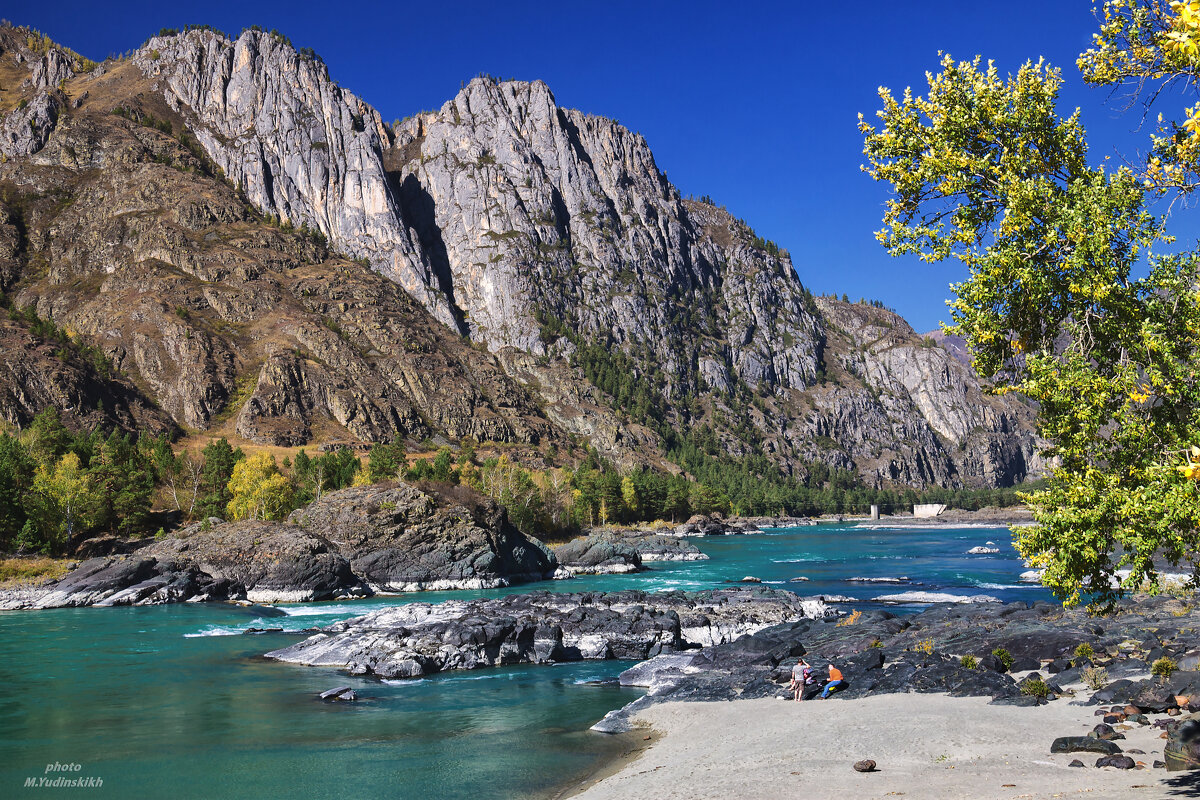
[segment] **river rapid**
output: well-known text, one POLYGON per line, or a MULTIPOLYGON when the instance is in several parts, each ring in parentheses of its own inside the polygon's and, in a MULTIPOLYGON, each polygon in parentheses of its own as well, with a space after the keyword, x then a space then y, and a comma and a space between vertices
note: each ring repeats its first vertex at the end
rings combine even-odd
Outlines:
POLYGON ((397 603, 499 595, 522 591, 691 590, 728 586, 747 577, 803 595, 838 596, 840 609, 879 607, 876 598, 899 595, 904 602, 886 604, 895 613, 914 613, 933 601, 989 596, 1005 602, 1051 599, 1043 587, 1019 580, 1024 569, 1004 528, 874 529, 849 524, 773 530, 760 534, 694 539, 708 561, 650 563, 642 574, 580 577, 497 590, 426 593, 348 602, 299 604, 269 608, 217 604, 0 612, 0 797, 17 797, 37 786, 36 796, 184 798, 295 798, 364 797, 429 799, 546 797, 581 780, 623 744, 587 728, 607 712, 636 698, 640 692, 608 684, 629 662, 599 662, 489 669, 390 683, 267 660, 261 654, 296 641, 296 632, 397 603), (352 685, 362 698, 354 705, 321 703, 314 695, 338 685, 352 685), (283 628, 283 632, 245 634, 249 628, 283 628), (975 547, 1000 549, 998 553, 967 554, 975 547))

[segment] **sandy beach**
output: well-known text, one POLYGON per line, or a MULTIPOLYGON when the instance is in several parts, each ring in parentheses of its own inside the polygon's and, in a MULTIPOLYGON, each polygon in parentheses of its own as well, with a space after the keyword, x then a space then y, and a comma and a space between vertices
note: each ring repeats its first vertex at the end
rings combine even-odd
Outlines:
POLYGON ((1051 741, 1058 736, 1085 735, 1099 720, 1091 706, 1070 706, 1065 698, 1040 707, 989 706, 987 699, 921 694, 893 694, 850 700, 792 702, 771 699, 710 703, 662 703, 639 714, 636 721, 654 728, 654 741, 632 761, 575 796, 578 800, 771 799, 787 797, 839 800, 904 797, 936 800, 981 799, 1036 800, 1055 798, 1153 798, 1200 795, 1194 775, 1148 768, 1163 755, 1159 729, 1134 725, 1118 745, 1147 769, 1094 768, 1099 753, 1050 754, 1051 741), (851 765, 862 758, 877 761, 877 773, 856 773, 851 765), (1078 758, 1086 768, 1067 766, 1078 758))

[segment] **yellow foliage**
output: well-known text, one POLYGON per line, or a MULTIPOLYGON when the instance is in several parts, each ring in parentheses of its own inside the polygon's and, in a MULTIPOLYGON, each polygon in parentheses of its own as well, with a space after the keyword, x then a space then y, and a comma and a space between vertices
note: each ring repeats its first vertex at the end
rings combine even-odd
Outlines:
POLYGON ((235 464, 228 487, 233 497, 226 508, 231 520, 254 519, 280 519, 290 510, 294 488, 287 477, 280 474, 273 455, 261 451, 235 464))
POLYGON ((841 620, 836 625, 837 627, 850 626, 855 624, 860 621, 860 620, 864 613, 858 610, 853 610, 848 616, 841 620))

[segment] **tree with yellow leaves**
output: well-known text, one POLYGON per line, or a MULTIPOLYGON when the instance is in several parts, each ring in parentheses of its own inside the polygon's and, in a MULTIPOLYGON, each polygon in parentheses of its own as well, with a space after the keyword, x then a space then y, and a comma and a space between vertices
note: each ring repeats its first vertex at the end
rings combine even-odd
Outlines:
MULTIPOLYGON (((1039 62, 1026 63, 1015 76, 1001 76, 993 64, 945 57, 922 97, 908 90, 899 98, 883 87, 877 126, 860 119, 868 174, 893 186, 878 239, 892 254, 917 253, 925 260, 959 259, 969 268, 969 279, 954 286, 951 331, 967 338, 976 368, 997 393, 1018 392, 1038 403, 1040 429, 1057 461, 1044 490, 1028 496, 1037 525, 1015 530, 1015 545, 1031 565, 1044 568, 1043 582, 1068 603, 1087 601, 1103 606, 1155 576, 1160 563, 1181 564, 1200 576, 1200 466, 1190 450, 1200 439, 1200 257, 1194 252, 1162 254, 1151 250, 1167 245, 1166 218, 1152 214, 1147 204, 1157 192, 1195 188, 1194 125, 1184 122, 1155 138, 1155 163, 1112 170, 1088 164, 1086 135, 1077 111, 1063 118, 1056 108, 1062 73, 1039 62), (1148 255, 1149 275, 1135 279, 1133 268, 1148 255), (1113 577, 1122 567, 1131 571, 1122 582, 1113 577)), ((1086 78, 1100 84, 1142 79, 1183 81, 1194 92, 1196 71, 1188 42, 1194 41, 1197 3, 1126 2, 1108 2, 1096 46, 1079 58, 1086 78)))
POLYGON ((78 455, 69 451, 51 465, 46 463, 38 467, 33 477, 32 492, 37 500, 34 516, 38 519, 35 524, 41 531, 41 539, 51 551, 61 552, 70 545, 75 534, 88 528, 99 498, 98 490, 89 479, 78 455))
POLYGON ((1078 65, 1085 79, 1091 84, 1124 88, 1149 112, 1167 89, 1178 90, 1191 99, 1181 118, 1170 120, 1159 114, 1157 131, 1152 135, 1152 150, 1145 164, 1145 185, 1157 194, 1175 191, 1190 192, 1200 187, 1200 100, 1197 96, 1197 80, 1200 75, 1200 0, 1164 1, 1109 0, 1103 7, 1100 32, 1094 35, 1094 46, 1079 57, 1078 65))
POLYGON ((238 462, 234 467, 228 488, 232 496, 227 508, 230 520, 262 520, 281 519, 291 510, 294 488, 290 480, 280 472, 273 456, 266 452, 255 454, 238 462))

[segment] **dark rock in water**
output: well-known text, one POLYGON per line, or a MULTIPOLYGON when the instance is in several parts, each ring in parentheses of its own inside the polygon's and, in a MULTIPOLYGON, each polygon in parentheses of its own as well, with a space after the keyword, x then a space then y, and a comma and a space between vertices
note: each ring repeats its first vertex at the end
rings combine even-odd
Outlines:
POLYGON ((746 583, 762 583, 761 579, 753 576, 746 576, 741 579, 741 582, 746 583))
POLYGON ((1086 766, 1083 762, 1078 759, 1074 759, 1069 763, 1068 767, 1084 767, 1086 766))
POLYGON ((298 602, 370 595, 370 591, 353 572, 349 562, 328 538, 284 524, 248 521, 219 525, 207 530, 194 526, 182 532, 180 537, 164 540, 146 549, 146 553, 201 565, 207 574, 233 582, 244 588, 244 597, 255 602, 298 602))
POLYGON ((594 533, 586 537, 578 538, 556 548, 554 553, 559 565, 573 573, 586 574, 605 574, 634 572, 642 569, 642 559, 637 550, 617 537, 607 533, 594 533))
MULTIPOLYGON (((322 633, 289 647, 266 654, 270 658, 311 665, 343 666, 355 674, 374 674, 384 678, 413 677, 447 670, 522 663, 540 663, 611 658, 642 660, 664 653, 682 652, 698 645, 720 645, 779 622, 828 613, 824 604, 772 589, 652 593, 638 591, 576 594, 541 592, 516 594, 490 600, 452 601, 438 604, 414 603, 390 607, 325 627, 322 633), (681 617, 696 616, 705 623, 684 624, 681 617)), ((757 647, 763 651, 759 658, 773 658, 772 668, 785 655, 804 648, 795 643, 786 644, 777 655, 768 640, 745 637, 738 665, 745 671, 757 661, 748 651, 757 647)))
POLYGON ((201 599, 223 600, 244 595, 241 585, 224 577, 216 578, 203 572, 195 565, 181 560, 134 555, 123 557, 94 558, 84 562, 65 576, 31 593, 17 592, 7 596, 0 591, 0 608, 51 608, 55 607, 143 605, 201 599))
POLYGON ((633 551, 639 556, 640 562, 673 561, 688 561, 707 560, 708 556, 684 537, 666 534, 661 534, 640 530, 615 530, 593 533, 588 537, 607 535, 615 538, 620 545, 633 551))
POLYGON ((1111 741, 1090 737, 1069 736, 1057 738, 1053 741, 1050 752, 1055 753, 1088 752, 1100 753, 1107 755, 1118 754, 1122 752, 1121 748, 1111 741))
POLYGON ((876 771, 877 765, 874 760, 867 759, 865 760, 861 760, 853 764, 853 769, 857 772, 863 773, 876 771))
POLYGON ((1136 768, 1136 762, 1130 757, 1123 755, 1108 755, 1097 759, 1095 767, 1113 767, 1124 770, 1136 768))

